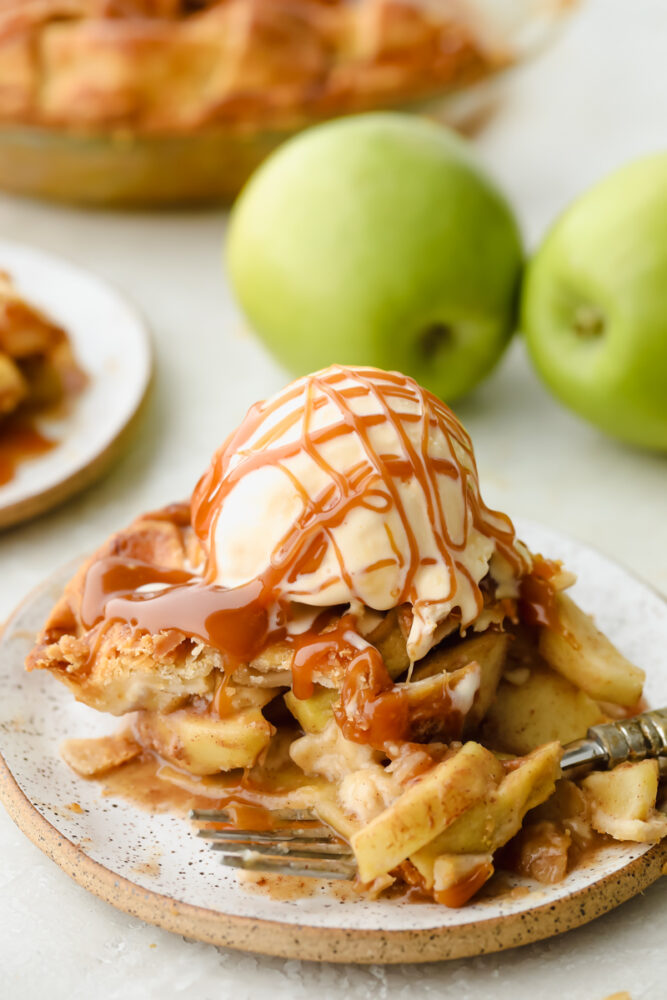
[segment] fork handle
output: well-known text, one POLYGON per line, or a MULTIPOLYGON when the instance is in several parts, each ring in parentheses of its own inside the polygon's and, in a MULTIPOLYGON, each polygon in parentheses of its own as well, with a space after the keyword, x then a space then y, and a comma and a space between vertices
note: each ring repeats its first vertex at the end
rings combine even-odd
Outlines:
POLYGON ((587 731, 587 738, 567 745, 561 763, 562 772, 570 773, 576 770, 589 770, 595 768, 611 769, 624 762, 663 758, 667 759, 667 707, 639 714, 634 717, 592 727, 587 731))

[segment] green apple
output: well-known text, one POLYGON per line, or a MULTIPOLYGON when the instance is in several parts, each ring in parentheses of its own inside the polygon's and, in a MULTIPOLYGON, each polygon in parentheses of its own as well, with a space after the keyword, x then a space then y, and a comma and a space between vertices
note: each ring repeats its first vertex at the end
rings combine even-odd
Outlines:
POLYGON ((575 202, 555 224, 527 268, 522 295, 522 325, 533 361, 549 388, 565 404, 609 434, 630 443, 652 449, 667 450, 667 152, 634 162, 609 176, 575 202))
POLYGON ((522 260, 520 236, 512 212, 498 190, 475 163, 464 140, 438 124, 408 114, 376 113, 347 118, 312 128, 278 149, 251 179, 232 210, 226 250, 228 272, 237 297, 250 322, 277 359, 297 375, 335 363, 367 365, 402 370, 445 399, 459 397, 484 377, 498 360, 513 331, 522 260))

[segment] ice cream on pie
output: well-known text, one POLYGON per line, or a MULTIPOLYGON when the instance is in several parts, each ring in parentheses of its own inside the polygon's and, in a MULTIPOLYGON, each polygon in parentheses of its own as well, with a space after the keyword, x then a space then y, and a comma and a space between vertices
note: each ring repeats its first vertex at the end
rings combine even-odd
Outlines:
POLYGON ((478 584, 489 572, 496 585, 505 579, 507 596, 518 596, 514 581, 529 568, 529 556, 516 541, 509 519, 488 510, 481 501, 471 442, 452 413, 440 401, 403 376, 375 371, 332 369, 295 383, 269 403, 257 405, 219 453, 193 495, 193 525, 209 557, 208 578, 218 586, 234 588, 262 578, 276 603, 326 607, 345 604, 384 612, 408 603, 413 617, 406 645, 411 660, 421 659, 433 645, 436 631, 455 612, 462 628, 469 626, 481 613, 484 600, 478 584))
MULTIPOLYGON (((614 834, 614 810, 592 809, 593 793, 558 779, 561 743, 584 734, 590 725, 637 706, 644 675, 621 655, 562 591, 573 579, 558 564, 528 553, 507 517, 487 508, 481 497, 471 441, 451 410, 404 375, 367 368, 333 367, 298 380, 271 399, 254 406, 214 457, 187 505, 176 505, 146 516, 115 536, 79 570, 53 611, 27 663, 51 671, 83 701, 100 710, 130 717, 132 726, 115 742, 75 741, 64 752, 77 771, 91 776, 144 752, 170 763, 169 775, 195 775, 212 798, 235 787, 244 802, 306 801, 354 847, 361 883, 377 892, 395 882, 412 884, 449 906, 462 904, 493 874, 495 853, 510 840, 520 869, 547 879, 564 874, 593 828, 614 834), (275 763, 282 752, 291 779, 275 763)), ((633 828, 641 839, 659 839, 667 822, 655 810, 657 766, 646 770, 645 808, 633 828)))

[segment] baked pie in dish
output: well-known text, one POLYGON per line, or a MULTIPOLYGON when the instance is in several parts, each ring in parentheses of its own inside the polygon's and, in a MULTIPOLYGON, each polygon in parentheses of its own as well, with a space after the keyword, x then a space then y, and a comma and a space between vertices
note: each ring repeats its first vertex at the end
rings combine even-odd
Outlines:
POLYGON ((269 125, 327 116, 419 98, 479 78, 503 61, 502 53, 488 51, 461 3, 454 0, 147 0, 0 0, 0 121, 98 129, 125 127, 133 131, 188 132, 219 123, 239 122, 246 126, 269 125))
POLYGON ((370 109, 424 107, 434 99, 464 92, 466 107, 471 103, 468 90, 526 54, 518 36, 538 38, 552 32, 566 0, 504 1, 497 12, 520 14, 495 24, 467 0, 0 0, 0 185, 14 191, 77 201, 112 203, 166 203, 190 199, 232 198, 251 172, 277 144, 302 127, 328 118, 370 109))
POLYGON ((42 312, 22 298, 8 273, 0 270, 0 486, 12 477, 16 464, 21 458, 42 453, 54 446, 53 442, 42 436, 33 425, 33 418, 80 392, 86 383, 86 376, 78 365, 67 333, 42 312))
POLYGON ((147 514, 111 538, 77 573, 54 608, 26 664, 50 670, 82 703, 127 719, 116 737, 68 740, 63 757, 84 777, 98 777, 143 756, 155 760, 165 791, 173 782, 228 806, 309 806, 353 847, 360 890, 377 895, 393 887, 411 887, 445 905, 461 906, 502 866, 548 882, 560 879, 600 835, 650 842, 667 834, 667 818, 657 808, 658 762, 631 763, 575 783, 560 776, 561 744, 584 735, 591 725, 638 710, 644 673, 624 658, 565 593, 574 578, 560 564, 530 553, 516 537, 511 521, 482 501, 471 441, 451 409, 398 372, 336 366, 295 381, 267 402, 257 403, 222 446, 187 503, 147 514))

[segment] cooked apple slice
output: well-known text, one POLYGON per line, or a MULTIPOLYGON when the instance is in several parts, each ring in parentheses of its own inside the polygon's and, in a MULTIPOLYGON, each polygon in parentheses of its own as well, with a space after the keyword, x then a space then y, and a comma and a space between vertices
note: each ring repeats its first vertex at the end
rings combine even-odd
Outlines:
POLYGON ((544 743, 557 740, 563 744, 586 735, 588 728, 601 722, 606 718, 596 703, 586 694, 563 677, 551 670, 536 668, 530 672, 523 684, 501 682, 496 697, 487 714, 483 727, 484 741, 501 750, 524 755, 544 743))
POLYGON ((465 731, 469 732, 474 730, 485 716, 495 696, 504 668, 511 639, 507 633, 489 631, 481 635, 466 639, 453 646, 433 650, 421 664, 417 665, 413 673, 413 681, 419 681, 444 671, 449 672, 457 670, 474 661, 480 666, 480 683, 472 706, 466 718, 465 731))
POLYGON ((481 801, 474 804, 447 828, 421 849, 411 854, 410 859, 422 876, 427 888, 431 889, 434 883, 435 863, 439 856, 451 854, 491 854, 517 833, 527 811, 544 802, 552 793, 560 773, 560 761, 562 749, 558 743, 552 742, 516 762, 516 767, 508 773, 495 788, 491 787, 481 801))
POLYGON ((646 673, 626 659, 596 627, 592 618, 584 613, 566 594, 561 593, 556 596, 559 618, 567 635, 545 627, 540 630, 539 651, 550 666, 597 701, 605 701, 628 707, 635 707, 641 696, 646 673))
POLYGON ((370 882, 380 875, 390 871, 437 836, 473 805, 482 800, 501 780, 503 772, 502 766, 495 756, 477 743, 469 742, 452 756, 438 764, 413 784, 394 802, 353 836, 350 841, 357 860, 361 881, 370 882))
POLYGON ((421 743, 436 741, 448 742, 454 739, 460 739, 464 724, 479 689, 481 670, 475 661, 451 672, 443 672, 394 686, 393 691, 401 693, 406 700, 409 723, 409 739, 421 743))
POLYGON ((324 730, 333 717, 333 706, 339 697, 339 690, 324 688, 316 688, 315 693, 306 699, 298 699, 291 690, 285 693, 284 700, 287 707, 306 733, 319 733, 324 730))
MULTIPOLYGON (((240 768, 252 767, 260 754, 267 746, 275 729, 262 714, 260 706, 252 706, 221 718, 196 712, 191 709, 179 709, 168 714, 148 712, 140 713, 137 723, 137 730, 140 740, 153 747, 164 759, 194 774, 208 775, 240 768)), ((274 692, 262 689, 268 703, 274 692)))
POLYGON ((591 821, 594 828, 619 840, 628 840, 640 842, 655 842, 667 835, 667 816, 655 809, 658 788, 659 768, 657 760, 623 763, 611 771, 589 774, 581 784, 591 807, 591 821))
POLYGON ((407 653, 406 640, 400 627, 398 614, 398 609, 392 609, 375 629, 367 635, 367 639, 379 650, 389 674, 394 679, 407 670, 410 664, 410 660, 407 653))
POLYGON ((26 398, 28 388, 25 379, 12 359, 0 350, 0 417, 12 411, 26 398))

